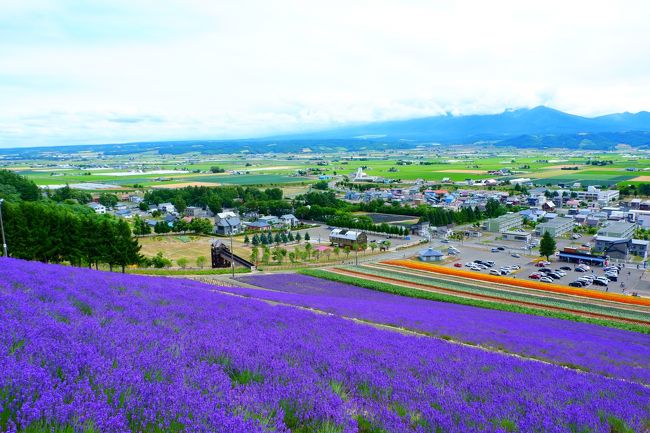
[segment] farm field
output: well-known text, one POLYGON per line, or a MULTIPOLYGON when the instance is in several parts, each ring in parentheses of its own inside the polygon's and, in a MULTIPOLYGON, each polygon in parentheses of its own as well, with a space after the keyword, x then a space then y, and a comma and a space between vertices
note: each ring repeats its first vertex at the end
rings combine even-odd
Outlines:
POLYGON ((373 157, 342 160, 340 154, 306 156, 300 159, 280 154, 273 158, 256 158, 228 155, 163 155, 147 154, 138 156, 137 163, 123 155, 99 159, 88 158, 84 163, 101 165, 112 164, 119 168, 107 168, 87 170, 56 166, 50 161, 35 161, 14 167, 19 173, 26 175, 40 185, 53 185, 84 182, 109 183, 127 186, 140 183, 146 187, 182 184, 197 182, 250 185, 257 184, 287 184, 314 180, 294 177, 296 170, 317 166, 317 162, 326 162, 318 168, 326 175, 350 175, 360 166, 371 176, 379 176, 390 179, 439 181, 448 177, 451 181, 476 180, 496 177, 486 172, 507 167, 515 172, 511 177, 527 177, 538 180, 540 184, 559 182, 579 182, 585 185, 611 185, 620 181, 641 182, 644 168, 650 167, 650 159, 637 158, 623 153, 588 153, 556 152, 549 154, 534 152, 515 153, 508 151, 481 154, 442 149, 434 155, 416 150, 404 151, 401 157, 379 153, 373 157), (205 172, 215 165, 227 170, 237 170, 249 173, 235 176, 191 173, 198 170, 205 172), (586 160, 591 159, 612 160, 612 164, 604 166, 585 165, 586 160), (145 174, 150 170, 174 170, 175 172, 160 174, 145 174), (561 167, 578 165, 579 171, 563 171, 561 167), (135 168, 142 169, 146 172, 123 175, 135 168), (155 178, 174 178, 161 181, 155 178), (625 171, 629 168, 638 171, 625 171))
MULTIPOLYGON (((637 383, 590 373, 586 374, 558 366, 434 339, 383 330, 334 317, 217 292, 216 287, 186 280, 133 276, 0 258, 0 344, 7 349, 0 352, 1 431, 32 431, 253 432, 304 432, 325 433, 433 431, 466 432, 542 431, 547 432, 641 432, 648 428, 650 389, 637 383)), ((628 333, 615 336, 629 343, 622 348, 625 358, 639 346, 631 342, 643 334, 628 333)), ((572 337, 566 332, 556 336, 579 347, 591 334, 572 337)), ((334 309, 339 307, 334 291, 330 292, 334 309)), ((450 315, 457 322, 475 317, 450 315)), ((492 328, 501 318, 487 322, 492 328)), ((544 331, 543 325, 530 331, 544 331)))
POLYGON ((432 335, 505 351, 583 370, 650 384, 650 342, 647 334, 607 328, 585 323, 577 323, 565 320, 483 309, 470 306, 449 304, 422 299, 408 298, 332 281, 328 281, 305 275, 292 276, 278 274, 237 277, 241 281, 271 290, 259 290, 244 288, 230 288, 222 289, 248 296, 319 309, 330 313, 418 331, 432 335))

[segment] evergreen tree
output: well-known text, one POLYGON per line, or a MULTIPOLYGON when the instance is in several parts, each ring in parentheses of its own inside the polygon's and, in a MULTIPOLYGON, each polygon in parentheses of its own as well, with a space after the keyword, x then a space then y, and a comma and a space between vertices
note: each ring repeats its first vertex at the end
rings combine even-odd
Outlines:
POLYGON ((282 239, 279 233, 276 233, 273 239, 277 246, 278 245, 282 242, 282 239))
POLYGON ((308 232, 306 232, 304 238, 305 241, 310 241, 310 236, 308 232))
POLYGON ((293 242, 294 241, 294 237, 291 231, 289 231, 287 237, 289 242, 293 242))
POLYGON ((301 235, 298 231, 295 236, 295 240, 299 243, 300 242, 302 238, 301 239, 301 235))
POLYGON ((141 261, 142 257, 139 253, 141 247, 138 243, 136 239, 132 237, 131 229, 126 221, 122 220, 118 220, 115 228, 115 247, 112 251, 112 262, 122 267, 121 268, 123 274, 127 265, 137 264, 141 261))
POLYGON ((554 254, 556 250, 556 242, 549 232, 546 230, 540 242, 539 249, 541 256, 545 256, 548 260, 550 256, 554 254))
POLYGON ((260 243, 260 236, 259 238, 258 234, 254 234, 252 238, 252 245, 254 246, 258 246, 260 243))
POLYGON ((250 242, 250 240, 247 234, 246 234, 244 238, 244 241, 243 241, 245 245, 248 245, 250 242))
POLYGON ((286 244, 288 242, 288 238, 287 234, 283 232, 281 235, 281 240, 283 244, 286 244))

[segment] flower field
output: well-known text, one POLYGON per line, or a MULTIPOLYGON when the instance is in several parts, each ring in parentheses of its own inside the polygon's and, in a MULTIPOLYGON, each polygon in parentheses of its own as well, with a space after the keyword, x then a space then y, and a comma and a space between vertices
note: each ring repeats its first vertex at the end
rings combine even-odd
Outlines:
POLYGON ((373 433, 396 432, 644 432, 650 425, 650 389, 642 385, 454 344, 437 339, 404 335, 328 316, 220 293, 212 286, 185 280, 117 274, 0 258, 0 432, 228 432, 373 433))
POLYGON ((408 268, 467 278, 535 289, 542 291, 561 293, 589 298, 600 299, 628 304, 646 306, 650 306, 650 299, 642 298, 637 298, 619 294, 593 291, 554 284, 543 283, 535 281, 521 280, 515 280, 503 277, 486 274, 474 273, 465 270, 452 268, 409 260, 389 260, 382 263, 408 268))
POLYGON ((581 369, 635 381, 650 385, 650 335, 563 320, 520 314, 397 296, 359 287, 302 275, 277 275, 241 276, 240 280, 275 291, 240 288, 228 288, 223 290, 269 300, 315 308, 336 314, 453 338, 461 341, 507 351, 581 369))
POLYGON ((399 268, 382 265, 363 265, 353 267, 341 268, 358 274, 362 277, 369 275, 384 277, 406 282, 410 282, 452 290, 458 293, 464 293, 486 295, 496 299, 511 300, 526 303, 533 303, 541 308, 548 307, 555 307, 573 310, 576 314, 581 311, 619 319, 624 318, 636 321, 650 327, 650 308, 640 312, 641 307, 632 307, 622 304, 601 305, 590 302, 578 301, 574 298, 547 292, 542 293, 531 291, 524 292, 520 290, 516 291, 511 289, 505 290, 499 286, 495 287, 490 287, 484 284, 480 285, 471 282, 451 281, 444 275, 428 272, 417 273, 410 269, 399 268))

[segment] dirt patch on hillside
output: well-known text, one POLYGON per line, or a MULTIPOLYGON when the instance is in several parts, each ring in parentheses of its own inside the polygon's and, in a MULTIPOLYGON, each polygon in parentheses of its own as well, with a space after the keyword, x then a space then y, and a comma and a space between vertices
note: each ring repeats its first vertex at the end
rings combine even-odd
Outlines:
POLYGON ((466 169, 449 169, 445 170, 437 170, 437 172, 444 173, 456 173, 475 174, 484 174, 488 173, 484 170, 466 169))
POLYGON ((638 176, 628 180, 632 181, 643 182, 650 182, 650 175, 641 175, 643 176, 638 176))

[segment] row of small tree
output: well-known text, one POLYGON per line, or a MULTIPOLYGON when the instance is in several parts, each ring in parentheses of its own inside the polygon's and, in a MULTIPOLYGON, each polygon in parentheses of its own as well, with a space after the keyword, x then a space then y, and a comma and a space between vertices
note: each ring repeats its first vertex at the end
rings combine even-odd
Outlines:
MULTIPOLYGON (((253 246, 276 244, 277 245, 290 243, 294 241, 300 243, 302 237, 300 233, 298 233, 294 236, 292 232, 276 232, 274 235, 272 232, 256 234, 252 235, 252 239, 245 235, 244 240, 244 244, 247 245, 251 244, 253 246)), ((306 232, 304 238, 305 241, 310 241, 311 238, 308 232, 306 232)))

